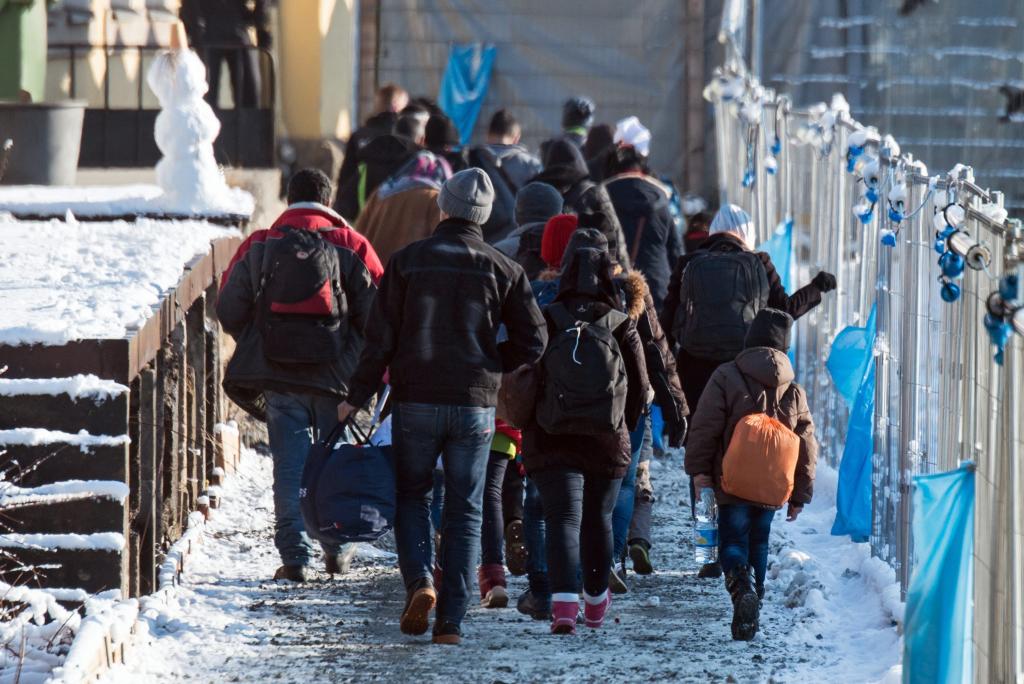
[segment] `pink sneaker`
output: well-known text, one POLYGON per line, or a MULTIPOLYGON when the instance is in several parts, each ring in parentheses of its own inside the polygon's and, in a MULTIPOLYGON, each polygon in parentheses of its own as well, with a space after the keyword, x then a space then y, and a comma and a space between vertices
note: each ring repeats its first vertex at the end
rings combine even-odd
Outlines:
POLYGON ((586 626, 597 629, 601 627, 606 616, 611 603, 611 596, 610 591, 606 589, 601 596, 595 597, 590 596, 584 592, 584 621, 586 626))
POLYGON ((579 609, 579 605, 578 601, 552 600, 552 612, 553 618, 551 626, 551 634, 564 634, 571 635, 575 634, 576 620, 579 609))

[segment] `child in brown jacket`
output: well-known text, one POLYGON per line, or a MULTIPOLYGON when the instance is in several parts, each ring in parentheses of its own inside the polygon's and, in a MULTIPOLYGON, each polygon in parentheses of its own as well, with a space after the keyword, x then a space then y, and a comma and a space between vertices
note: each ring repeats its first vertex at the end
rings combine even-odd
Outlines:
POLYGON ((752 322, 745 341, 745 348, 733 362, 725 363, 714 372, 700 400, 690 431, 685 456, 685 470, 693 478, 697 491, 707 487, 714 488, 719 511, 719 558, 734 605, 733 639, 751 640, 758 630, 759 599, 763 597, 771 523, 778 507, 746 501, 722 490, 723 459, 737 425, 746 416, 763 411, 783 424, 799 437, 799 452, 791 495, 788 502, 787 520, 795 520, 805 504, 811 502, 818 445, 814 437, 814 427, 804 389, 794 381, 794 371, 787 355, 793 319, 784 311, 768 308, 760 311, 752 322))

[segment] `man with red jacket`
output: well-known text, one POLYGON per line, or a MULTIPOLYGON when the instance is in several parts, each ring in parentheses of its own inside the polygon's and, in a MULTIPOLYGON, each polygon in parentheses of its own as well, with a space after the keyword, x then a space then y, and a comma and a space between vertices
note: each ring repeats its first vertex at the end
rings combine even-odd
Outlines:
MULTIPOLYGON (((299 490, 303 468, 310 446, 337 425, 336 406, 350 392, 350 379, 364 347, 363 329, 368 318, 383 268, 371 244, 328 207, 332 190, 329 178, 317 169, 302 169, 290 179, 287 209, 270 228, 256 231, 243 242, 223 275, 216 313, 224 329, 236 340, 237 348, 226 370, 223 386, 229 397, 249 413, 266 422, 274 465, 275 544, 283 561, 274 578, 304 582, 314 549, 305 531, 299 508, 299 490)), ((327 573, 340 573, 336 548, 325 548, 327 573)))

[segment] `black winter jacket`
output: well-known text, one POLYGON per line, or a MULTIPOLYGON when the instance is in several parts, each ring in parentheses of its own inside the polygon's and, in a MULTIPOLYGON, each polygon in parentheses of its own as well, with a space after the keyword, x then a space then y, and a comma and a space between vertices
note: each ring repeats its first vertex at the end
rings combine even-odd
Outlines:
MULTIPOLYGON (((662 326, 673 345, 679 341, 673 339, 680 301, 682 277, 686 267, 695 256, 703 251, 742 251, 747 250, 741 239, 728 233, 718 233, 712 235, 694 252, 679 257, 670 281, 667 295, 663 305, 661 320, 662 326)), ((768 253, 756 252, 766 270, 769 287, 768 307, 786 311, 796 320, 821 303, 822 291, 812 282, 788 296, 768 253)))
POLYGON ((241 407, 261 420, 265 419, 264 390, 345 398, 349 391, 349 381, 363 348, 363 330, 370 313, 378 281, 383 269, 372 247, 366 239, 348 226, 340 217, 320 204, 293 204, 275 223, 272 228, 256 231, 241 245, 223 276, 215 310, 222 326, 236 341, 237 347, 226 369, 223 385, 228 396, 241 407), (281 238, 285 227, 317 231, 336 248, 342 281, 349 311, 339 331, 343 344, 343 353, 334 363, 315 365, 281 364, 268 360, 264 354, 262 334, 255 322, 256 298, 262 276, 265 250, 268 243, 281 238))
POLYGON ((669 208, 670 191, 657 180, 645 174, 637 172, 617 175, 606 180, 604 186, 614 207, 626 241, 626 250, 633 268, 643 273, 650 288, 656 309, 660 312, 669 287, 672 270, 683 250, 679 234, 675 228, 669 208))
POLYGON ((440 223, 432 236, 399 250, 389 260, 366 331, 367 344, 353 379, 348 402, 362 407, 376 390, 387 367, 395 401, 486 407, 495 406, 502 373, 538 361, 548 340, 543 320, 522 267, 483 241, 481 226, 459 219, 448 219, 440 223), (500 325, 505 324, 509 339, 498 345, 497 336, 500 325))
POLYGON ((373 118, 352 136, 346 146, 346 154, 339 172, 336 195, 332 208, 351 222, 355 222, 369 197, 378 186, 418 152, 420 148, 412 140, 392 134, 396 115, 382 113, 373 118), (366 178, 361 185, 361 164, 366 178))
POLYGON ((682 446, 683 428, 683 419, 690 415, 690 409, 685 398, 675 358, 668 343, 667 337, 659 322, 650 290, 644 277, 637 270, 615 279, 622 294, 625 313, 634 321, 642 343, 647 372, 657 405, 661 408, 669 433, 672 447, 682 446))

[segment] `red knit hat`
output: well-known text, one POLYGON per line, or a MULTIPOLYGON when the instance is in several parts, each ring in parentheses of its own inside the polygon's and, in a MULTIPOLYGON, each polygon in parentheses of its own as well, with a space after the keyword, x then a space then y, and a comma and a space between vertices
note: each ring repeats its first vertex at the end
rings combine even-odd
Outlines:
POLYGON ((541 256, 548 266, 554 269, 560 269, 564 253, 572 235, 578 227, 578 216, 570 214, 560 214, 549 219, 545 226, 542 237, 541 250, 541 256))

